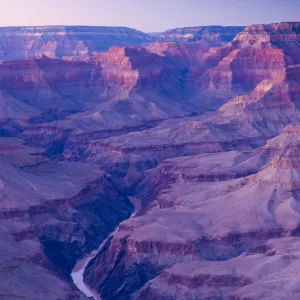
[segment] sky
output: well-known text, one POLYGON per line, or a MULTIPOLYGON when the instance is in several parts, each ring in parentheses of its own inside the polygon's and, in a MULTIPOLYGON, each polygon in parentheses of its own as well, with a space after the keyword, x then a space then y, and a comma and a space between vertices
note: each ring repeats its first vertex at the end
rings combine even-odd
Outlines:
POLYGON ((245 25, 278 22, 283 21, 300 21, 300 0, 0 0, 1 10, 0 26, 66 25, 93 25, 116 26, 124 26, 138 29, 147 32, 163 31, 167 29, 187 26, 208 25, 245 25))

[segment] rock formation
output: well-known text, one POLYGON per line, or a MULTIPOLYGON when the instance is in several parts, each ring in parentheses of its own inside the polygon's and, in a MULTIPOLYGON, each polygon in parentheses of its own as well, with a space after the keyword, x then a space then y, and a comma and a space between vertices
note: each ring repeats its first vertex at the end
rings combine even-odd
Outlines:
POLYGON ((177 29, 150 35, 126 28, 51 27, 5 28, 0 30, 0 128, 0 290, 0 299, 87 299, 72 282, 70 274, 77 260, 92 252, 119 226, 86 268, 84 274, 84 281, 105 300, 172 299, 252 299, 298 299, 299 205, 300 167, 299 161, 300 105, 300 24, 295 22, 243 27, 202 27, 177 29), (141 200, 141 210, 132 219, 133 206, 130 199, 141 200))

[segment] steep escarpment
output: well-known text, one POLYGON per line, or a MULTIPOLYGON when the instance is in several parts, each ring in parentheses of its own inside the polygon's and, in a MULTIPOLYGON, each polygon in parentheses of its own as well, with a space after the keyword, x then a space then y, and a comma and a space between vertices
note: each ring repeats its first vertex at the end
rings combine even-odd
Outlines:
POLYGON ((298 64, 299 50, 299 34, 298 27, 299 23, 278 23, 280 24, 262 25, 254 25, 246 27, 244 31, 241 31, 232 41, 222 48, 211 48, 204 56, 207 63, 215 67, 210 69, 206 72, 201 84, 212 89, 221 89, 225 92, 232 92, 241 93, 253 90, 263 79, 273 79, 282 68, 292 65, 298 64))
POLYGON ((254 46, 260 45, 264 47, 270 47, 281 49, 285 52, 286 59, 290 60, 294 64, 299 63, 299 22, 281 22, 283 23, 278 23, 262 25, 254 25, 246 27, 244 31, 239 33, 232 43, 237 45, 239 47, 254 44, 254 46))
MULTIPOLYGON (((90 86, 97 87, 96 83, 101 73, 94 65, 82 62, 69 62, 56 59, 51 59, 44 56, 40 59, 34 60, 3 61, 0 65, 0 86, 4 96, 7 94, 11 97, 15 98, 15 106, 19 102, 25 103, 22 105, 30 105, 37 116, 37 109, 43 112, 53 110, 64 110, 75 111, 89 105, 95 101, 100 99, 90 91, 90 86)), ((17 111, 15 107, 11 107, 11 111, 17 111)), ((13 103, 13 98, 10 102, 13 103)), ((33 115, 28 116, 33 118, 33 115)))

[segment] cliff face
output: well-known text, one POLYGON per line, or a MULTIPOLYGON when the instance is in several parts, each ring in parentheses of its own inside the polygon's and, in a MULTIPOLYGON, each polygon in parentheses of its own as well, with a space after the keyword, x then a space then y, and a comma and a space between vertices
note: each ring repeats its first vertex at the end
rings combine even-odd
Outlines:
POLYGON ((101 91, 104 89, 98 81, 101 76, 101 68, 98 67, 91 63, 79 62, 71 62, 48 58, 44 56, 40 59, 30 60, 2 61, 0 65, 0 90, 1 120, 5 121, 16 122, 38 123, 62 118, 69 114, 83 109, 101 101, 101 91))

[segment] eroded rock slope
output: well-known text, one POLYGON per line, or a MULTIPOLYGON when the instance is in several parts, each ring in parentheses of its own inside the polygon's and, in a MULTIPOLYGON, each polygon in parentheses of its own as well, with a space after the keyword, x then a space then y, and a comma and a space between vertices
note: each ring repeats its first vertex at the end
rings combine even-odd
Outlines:
MULTIPOLYGON (((0 65, 0 236, 0 296, 5 299, 85 299, 72 282, 70 274, 77 260, 96 249, 119 223, 119 229, 89 264, 84 273, 84 281, 105 299, 179 299, 256 299, 299 299, 298 277, 300 154, 299 126, 300 68, 300 24, 295 22, 264 25, 254 25, 244 28, 224 28, 220 27, 179 29, 151 36, 127 29, 120 29, 121 40, 116 41, 109 35, 115 35, 117 30, 99 28, 99 40, 91 42, 85 28, 30 28, 23 31, 29 38, 35 33, 29 46, 16 44, 20 35, 9 35, 14 41, 10 54, 14 60, 2 61, 0 65), (141 201, 141 210, 134 218, 128 219, 133 211, 131 200, 135 198, 141 201), (45 46, 37 39, 38 33, 47 36, 45 46), (103 52, 103 34, 110 40, 104 45, 110 50, 103 52)), ((0 33, 0 42, 7 38, 4 28, 0 33)))

